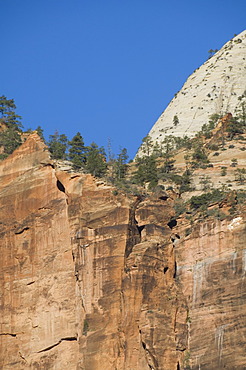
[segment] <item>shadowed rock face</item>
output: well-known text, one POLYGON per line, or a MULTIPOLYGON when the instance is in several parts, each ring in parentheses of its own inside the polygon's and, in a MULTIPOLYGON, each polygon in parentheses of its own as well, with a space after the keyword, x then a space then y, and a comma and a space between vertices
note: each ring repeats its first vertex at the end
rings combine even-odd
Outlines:
POLYGON ((232 221, 196 223, 190 236, 186 236, 186 220, 170 221, 174 213, 172 195, 142 199, 123 195, 113 195, 113 188, 97 181, 91 176, 55 170, 44 145, 36 135, 32 134, 23 145, 0 165, 0 186, 1 242, 0 276, 1 294, 0 369, 74 369, 97 370, 200 369, 242 369, 246 367, 245 344, 245 281, 246 263, 244 218, 232 221))

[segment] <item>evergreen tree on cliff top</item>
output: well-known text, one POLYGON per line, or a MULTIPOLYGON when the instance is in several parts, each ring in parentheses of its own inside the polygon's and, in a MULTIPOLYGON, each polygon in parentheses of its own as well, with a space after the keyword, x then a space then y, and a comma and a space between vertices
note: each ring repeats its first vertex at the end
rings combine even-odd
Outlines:
POLYGON ((58 131, 55 131, 54 135, 50 135, 49 138, 48 144, 49 150, 53 159, 63 160, 66 159, 66 153, 68 140, 65 134, 59 134, 58 131))
POLYGON ((2 95, 1 97, 0 95, 0 116, 1 114, 0 121, 3 122, 9 128, 11 127, 17 130, 17 131, 21 131, 22 126, 21 121, 21 116, 17 115, 15 112, 16 106, 14 100, 15 99, 7 99, 6 96, 2 95))
POLYGON ((114 163, 113 168, 113 177, 117 179, 118 180, 124 179, 126 175, 127 171, 127 167, 128 167, 127 163, 126 163, 129 157, 128 158, 127 149, 125 148, 123 148, 117 156, 117 158, 114 163))
POLYGON ((72 139, 69 143, 70 148, 69 149, 69 156, 68 154, 69 159, 73 164, 73 168, 76 170, 80 169, 85 166, 86 160, 87 147, 84 145, 84 141, 82 136, 79 131, 72 139))
POLYGON ((98 147, 98 145, 97 144, 93 142, 88 148, 88 150, 86 158, 86 168, 89 173, 96 177, 103 177, 107 170, 106 155, 105 151, 103 147, 98 147))
POLYGON ((3 94, 0 98, 0 121, 3 125, 3 129, 0 135, 0 146, 3 147, 3 152, 0 159, 4 159, 5 158, 21 145, 22 141, 20 135, 22 131, 21 128, 23 127, 21 123, 21 117, 15 113, 16 106, 13 99, 8 99, 3 94))
POLYGON ((142 157, 137 157, 136 160, 137 166, 137 170, 133 176, 133 181, 138 184, 140 185, 144 185, 145 183, 149 183, 149 189, 153 189, 157 184, 158 182, 157 169, 156 156, 154 152, 154 146, 153 142, 149 136, 148 134, 142 141, 141 149, 144 154, 142 157))

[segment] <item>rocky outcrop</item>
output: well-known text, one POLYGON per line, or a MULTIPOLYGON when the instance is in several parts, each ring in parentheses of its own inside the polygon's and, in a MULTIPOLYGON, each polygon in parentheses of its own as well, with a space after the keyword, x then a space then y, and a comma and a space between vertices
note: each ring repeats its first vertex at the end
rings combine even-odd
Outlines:
POLYGON ((200 130, 203 124, 208 123, 210 115, 217 114, 222 116, 229 112, 234 115, 242 100, 246 98, 244 94, 246 90, 246 31, 244 31, 229 41, 214 55, 210 58, 199 68, 191 74, 179 92, 175 96, 149 132, 150 137, 155 141, 161 143, 166 135, 173 135, 181 137, 185 135, 192 137, 200 130), (173 119, 177 116, 176 120, 173 119))
POLYGON ((156 370, 246 368, 245 345, 245 214, 230 221, 217 221, 195 222, 191 229, 186 219, 175 219, 173 210, 174 194, 158 193, 149 198, 131 197, 116 193, 113 188, 89 175, 55 169, 44 144, 35 133, 0 165, 1 263, 0 271, 1 295, 0 367, 4 369, 47 369, 124 370, 156 370))

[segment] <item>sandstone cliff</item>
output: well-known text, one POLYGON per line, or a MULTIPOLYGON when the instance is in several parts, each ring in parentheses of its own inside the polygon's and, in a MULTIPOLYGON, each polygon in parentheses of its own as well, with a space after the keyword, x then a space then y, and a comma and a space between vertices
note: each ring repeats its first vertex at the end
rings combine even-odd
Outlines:
POLYGON ((55 168, 44 145, 36 134, 32 134, 22 146, 0 164, 1 262, 0 272, 1 294, 0 369, 48 369, 123 370, 234 369, 245 369, 246 313, 245 301, 246 247, 245 213, 239 217, 222 221, 206 220, 196 220, 191 228, 186 218, 174 219, 173 203, 176 196, 172 193, 155 195, 151 197, 128 197, 123 194, 115 195, 114 189, 88 175, 65 172, 55 168))
POLYGON ((245 100, 244 92, 246 91, 246 31, 244 31, 228 42, 214 55, 209 59, 199 68, 191 74, 181 89, 175 96, 154 125, 149 133, 150 137, 155 141, 161 143, 166 135, 185 136, 194 136, 196 132, 200 130, 203 124, 208 122, 211 115, 216 114, 223 115, 229 112, 234 115, 241 101, 243 95, 245 100), (173 122, 175 115, 178 119, 178 123, 174 124, 173 122))

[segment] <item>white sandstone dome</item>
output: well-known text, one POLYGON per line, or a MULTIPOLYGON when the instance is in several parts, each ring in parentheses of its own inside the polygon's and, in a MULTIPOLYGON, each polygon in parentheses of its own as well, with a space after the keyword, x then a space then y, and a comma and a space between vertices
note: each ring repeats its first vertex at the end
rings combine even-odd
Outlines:
POLYGON ((182 137, 186 135, 190 137, 194 136, 201 128, 203 124, 208 123, 210 116, 214 114, 224 115, 229 112, 234 114, 236 109, 239 105, 241 97, 246 90, 246 31, 244 31, 228 42, 189 77, 181 89, 175 96, 149 132, 149 135, 154 142, 161 143, 167 134, 182 137), (174 116, 176 121, 174 125, 174 116))

